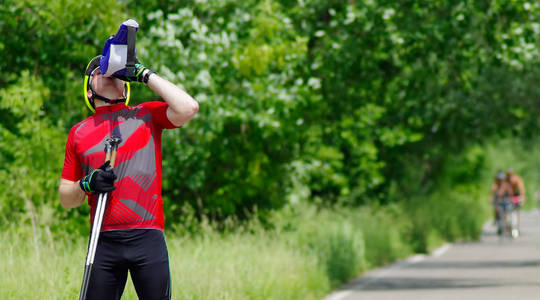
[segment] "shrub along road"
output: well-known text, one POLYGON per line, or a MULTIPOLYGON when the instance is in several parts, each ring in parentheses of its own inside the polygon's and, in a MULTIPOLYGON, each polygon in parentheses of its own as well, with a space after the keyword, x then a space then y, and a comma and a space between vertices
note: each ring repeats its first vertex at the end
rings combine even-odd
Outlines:
POLYGON ((462 300, 475 299, 537 299, 540 293, 540 228, 540 211, 522 212, 522 235, 514 240, 507 238, 500 238, 496 235, 494 226, 490 224, 486 226, 480 241, 452 244, 441 249, 448 250, 426 256, 416 256, 402 262, 383 268, 371 271, 347 284, 340 290, 327 297, 327 300, 349 300, 368 299, 372 300, 387 299, 413 300, 426 299, 458 299, 462 300))

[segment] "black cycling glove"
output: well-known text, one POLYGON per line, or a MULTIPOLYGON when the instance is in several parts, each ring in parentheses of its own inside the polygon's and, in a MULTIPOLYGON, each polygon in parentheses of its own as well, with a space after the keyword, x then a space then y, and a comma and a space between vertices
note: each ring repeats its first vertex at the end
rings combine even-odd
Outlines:
POLYGON ((124 75, 112 75, 115 77, 124 81, 130 82, 135 81, 145 83, 147 83, 149 78, 152 73, 156 73, 154 71, 150 69, 139 63, 136 63, 133 71, 129 71, 124 75), (148 70, 144 76, 143 77, 144 70, 148 70), (132 74, 127 74, 130 73, 133 72, 132 74))
POLYGON ((79 183, 82 190, 88 193, 103 193, 110 192, 115 190, 114 182, 117 177, 114 173, 112 167, 110 167, 110 161, 106 161, 104 164, 81 179, 79 183))

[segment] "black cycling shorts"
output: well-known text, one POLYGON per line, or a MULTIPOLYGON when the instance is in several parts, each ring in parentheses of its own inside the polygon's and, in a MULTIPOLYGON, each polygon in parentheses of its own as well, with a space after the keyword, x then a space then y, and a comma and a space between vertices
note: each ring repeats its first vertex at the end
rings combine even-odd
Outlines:
POLYGON ((119 300, 124 290, 129 270, 139 300, 170 300, 170 276, 168 254, 163 232, 156 229, 130 229, 101 232, 98 242, 95 259, 91 274, 87 295, 87 300, 119 300))

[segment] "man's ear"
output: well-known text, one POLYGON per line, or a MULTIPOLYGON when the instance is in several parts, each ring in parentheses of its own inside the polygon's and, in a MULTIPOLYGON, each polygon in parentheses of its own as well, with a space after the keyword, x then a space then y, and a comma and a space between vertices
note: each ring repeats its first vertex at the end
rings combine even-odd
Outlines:
POLYGON ((91 90, 89 90, 91 89, 87 90, 87 96, 90 100, 92 98, 93 94, 91 90))

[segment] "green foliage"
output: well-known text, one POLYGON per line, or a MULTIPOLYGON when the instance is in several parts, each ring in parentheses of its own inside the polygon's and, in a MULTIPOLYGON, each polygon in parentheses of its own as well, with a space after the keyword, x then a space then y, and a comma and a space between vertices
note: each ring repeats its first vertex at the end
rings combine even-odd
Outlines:
POLYGON ((407 208, 406 211, 411 220, 412 226, 410 231, 412 246, 415 251, 425 253, 433 250, 444 241, 467 240, 474 240, 479 238, 482 231, 482 227, 488 213, 488 203, 484 193, 475 186, 464 186, 454 185, 453 188, 442 189, 438 192, 427 197, 420 197, 413 200, 406 204, 407 208))
POLYGON ((100 52, 105 38, 118 27, 123 17, 120 5, 113 1, 94 1, 90 3, 75 1, 4 1, 0 8, 0 32, 3 37, 0 43, 0 53, 3 58, 0 62, 0 163, 0 185, 3 191, 1 197, 0 224, 23 221, 30 223, 35 227, 40 226, 71 232, 88 232, 88 209, 67 211, 61 208, 58 201, 57 189, 62 166, 67 130, 86 114, 81 93, 82 73, 89 58, 100 52), (89 11, 103 11, 99 14, 88 13, 89 11))
MULTIPOLYGON (((171 233, 166 234, 171 270, 171 292, 174 299, 316 299, 320 299, 330 291, 329 281, 323 269, 318 265, 316 257, 293 248, 284 239, 259 229, 256 234, 239 233, 222 236, 219 232, 209 231, 206 236, 192 237, 179 236, 171 233)), ((86 239, 80 238, 70 241, 60 238, 54 233, 46 234, 45 230, 34 230, 29 226, 11 226, 0 233, 0 240, 10 242, 0 244, 0 281, 2 285, 0 292, 0 299, 72 299, 78 296, 84 267, 84 257, 87 244, 86 239)), ((130 279, 122 299, 138 299, 130 279)))
MULTIPOLYGON (((187 284, 176 293, 186 298, 283 299, 314 298, 365 269, 387 263, 415 251, 426 252, 446 241, 478 238, 483 222, 490 216, 489 189, 495 169, 512 167, 525 179, 529 207, 535 206, 535 192, 540 181, 538 140, 530 138, 540 129, 538 58, 540 3, 515 1, 434 1, 212 0, 73 1, 7 0, 0 7, 0 162, 0 226, 20 224, 32 234, 34 250, 21 248, 24 255, 49 255, 65 245, 52 246, 52 234, 72 241, 76 233, 88 233, 88 206, 66 211, 59 206, 57 192, 67 131, 88 114, 81 95, 83 71, 89 59, 102 51, 103 43, 127 17, 134 16, 140 23, 137 45, 139 59, 161 75, 184 88, 201 103, 197 117, 181 129, 165 131, 163 139, 163 186, 167 227, 187 238, 171 240, 174 264, 183 266, 175 275, 187 284), (205 284, 208 274, 223 279, 220 269, 255 277, 254 285, 222 281, 213 287, 205 284)), ((63 266, 46 282, 38 273, 22 276, 38 282, 37 291, 50 290, 54 282, 66 283, 65 290, 75 295, 79 284, 71 279, 74 271, 63 266)), ((22 279, 11 276, 13 268, 27 258, 10 256, 0 282, 15 286, 22 279)), ((157 97, 143 85, 133 85, 134 104, 157 97)), ((20 294, 2 288, 3 298, 37 298, 33 295, 20 294)), ((43 266, 73 265, 67 250, 58 254, 66 260, 43 266)), ((75 248, 65 248, 84 255, 84 243, 78 240, 75 248)), ((14 253, 13 247, 1 252, 14 253)))
MULTIPOLYGON (((330 222, 323 228, 318 228, 312 225, 303 231, 301 237, 302 243, 306 244, 308 251, 315 253, 319 260, 319 263, 324 266, 328 277, 334 286, 346 281, 362 271, 365 267, 364 248, 364 241, 362 233, 358 228, 353 228, 352 224, 347 222, 330 222)), ((325 218, 321 216, 316 220, 321 222, 325 218)))
POLYGON ((270 1, 259 3, 249 1, 225 11, 226 15, 215 16, 220 6, 211 1, 194 3, 191 7, 182 9, 165 17, 160 11, 150 14, 149 19, 158 25, 149 28, 141 45, 141 55, 148 64, 157 66, 156 70, 174 82, 179 82, 199 100, 201 108, 197 118, 181 130, 166 132, 164 138, 164 188, 172 207, 167 219, 172 222, 181 212, 181 201, 187 201, 196 208, 199 215, 207 214, 222 218, 232 215, 244 216, 256 207, 265 210, 281 207, 285 202, 288 180, 287 165, 298 153, 299 132, 297 123, 301 116, 301 108, 306 100, 298 95, 306 89, 294 76, 294 69, 301 65, 306 48, 304 40, 296 36, 291 24, 277 21, 286 18, 280 6, 270 1), (172 60, 178 63, 172 68, 169 64, 172 60), (251 14, 246 14, 245 9, 253 9, 251 14), (151 55, 148 50, 161 55, 151 55))
MULTIPOLYGON (((426 250, 433 241, 476 236, 478 213, 467 213, 466 222, 457 225, 454 215, 476 202, 466 199, 486 177, 482 170, 489 165, 485 142, 499 136, 529 136, 539 128, 538 110, 537 57, 539 3, 508 2, 432 1, 428 4, 415 1, 329 1, 313 0, 185 1, 174 3, 157 0, 131 1, 56 2, 36 1, 5 1, 0 8, 0 53, 4 59, 0 63, 0 177, 6 200, 0 209, 2 223, 12 214, 42 226, 62 227, 60 220, 70 219, 69 231, 87 231, 87 207, 68 211, 59 208, 56 192, 65 138, 70 127, 88 114, 80 96, 82 72, 89 58, 100 52, 104 41, 129 16, 135 16, 141 23, 137 43, 139 59, 163 76, 184 88, 201 103, 197 117, 181 129, 165 131, 163 142, 163 188, 167 226, 197 232, 196 222, 209 219, 223 225, 230 220, 245 220, 256 214, 268 228, 274 227, 268 219, 273 210, 307 201, 320 206, 393 205, 412 215, 424 216, 402 225, 423 243, 415 249, 426 250), (447 215, 431 219, 426 215, 434 211, 447 215)), ((156 97, 142 85, 134 85, 134 104, 156 97)), ((388 232, 388 239, 395 239, 402 231, 388 232)))
POLYGON ((318 210, 313 206, 302 202, 285 208, 271 215, 271 220, 280 236, 285 236, 294 249, 300 249, 305 252, 316 257, 320 268, 324 271, 332 286, 338 286, 369 268, 382 265, 403 257, 410 253, 408 236, 409 220, 399 207, 365 207, 353 209, 339 208, 318 210))
POLYGON ((0 43, 0 54, 3 58, 0 62, 0 72, 3 76, 0 80, 0 88, 15 83, 21 72, 28 70, 35 76, 39 77, 49 89, 50 93, 43 103, 42 109, 50 120, 55 124, 59 121, 65 121, 64 126, 69 126, 79 121, 86 113, 81 95, 81 87, 84 69, 91 58, 101 53, 105 39, 116 31, 119 25, 126 17, 123 11, 123 6, 116 1, 103 0, 86 2, 72 0, 66 1, 46 1, 40 0, 22 1, 6 0, 0 7, 0 33, 3 37, 0 43))
POLYGON ((0 208, 0 212, 3 222, 8 222, 7 216, 11 217, 13 221, 17 221, 21 214, 30 218, 33 224, 38 221, 34 220, 39 217, 42 224, 51 225, 53 216, 51 210, 57 208, 56 198, 57 184, 63 158, 63 150, 65 146, 64 135, 62 129, 53 125, 44 115, 42 108, 43 103, 49 95, 49 89, 44 86, 43 82, 26 71, 22 73, 19 80, 8 88, 0 91, 0 108, 18 121, 10 129, 0 125, 0 166, 0 185, 4 187, 1 197, 6 200, 0 208))
POLYGON ((407 187, 392 192, 393 197, 401 197, 395 201, 403 205, 404 213, 408 216, 410 223, 408 230, 409 239, 414 250, 418 252, 428 252, 440 245, 443 241, 472 240, 479 238, 483 224, 487 217, 489 208, 485 186, 486 181, 491 180, 490 176, 486 176, 485 170, 490 168, 491 161, 488 157, 483 147, 473 146, 458 154, 447 154, 443 161, 438 163, 439 170, 430 170, 428 165, 423 173, 442 174, 434 178, 429 178, 429 184, 421 182, 417 172, 411 172, 405 175, 413 183, 415 179, 417 184, 411 184, 407 187), (424 183, 427 187, 422 186, 424 183))
POLYGON ((367 268, 372 268, 378 266, 385 265, 398 259, 402 258, 411 252, 411 248, 410 244, 415 241, 408 240, 408 233, 411 227, 412 219, 407 215, 403 213, 403 209, 400 206, 394 205, 384 207, 368 208, 364 208, 358 212, 357 211, 349 212, 350 216, 354 223, 356 228, 361 228, 365 242, 365 259, 367 268))
POLYGON ((361 2, 325 1, 314 0, 301 2, 282 1, 289 8, 293 21, 301 33, 309 37, 308 48, 309 67, 305 76, 316 75, 321 81, 321 95, 324 101, 313 105, 311 110, 319 126, 324 127, 317 140, 335 147, 344 154, 343 161, 347 162, 337 172, 348 178, 347 189, 336 190, 351 202, 363 202, 387 198, 389 190, 383 184, 396 180, 401 185, 408 185, 409 180, 402 180, 401 172, 408 168, 417 168, 409 162, 427 166, 418 172, 422 182, 437 177, 447 155, 455 151, 462 151, 467 143, 473 143, 490 134, 499 133, 523 111, 509 108, 526 104, 515 98, 519 92, 527 94, 527 99, 534 99, 532 85, 520 85, 510 90, 506 89, 508 85, 518 84, 528 73, 520 68, 539 54, 531 46, 536 42, 533 19, 539 12, 538 5, 504 2, 483 4, 463 1, 457 4, 440 1, 419 5, 417 1, 394 2, 388 1, 361 2), (491 80, 494 71, 504 78, 495 83, 491 80), (367 119, 362 116, 374 116, 371 112, 373 107, 378 109, 378 115, 367 119), (507 85, 497 85, 505 79, 507 85), (507 97, 494 98, 502 93, 507 97))

